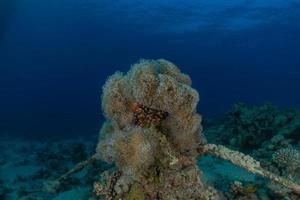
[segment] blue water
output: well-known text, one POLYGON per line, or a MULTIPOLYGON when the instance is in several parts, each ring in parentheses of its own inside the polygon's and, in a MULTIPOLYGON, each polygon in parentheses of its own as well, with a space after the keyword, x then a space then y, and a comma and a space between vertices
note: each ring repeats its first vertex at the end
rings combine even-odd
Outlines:
POLYGON ((177 64, 183 72, 190 74, 193 80, 193 86, 198 89, 201 97, 199 112, 208 117, 221 115, 229 109, 233 103, 241 101, 251 104, 259 104, 269 101, 281 107, 300 107, 300 0, 218 0, 214 1, 184 0, 115 0, 0 0, 0 134, 21 134, 44 137, 62 135, 87 134, 96 134, 103 120, 100 105, 101 87, 108 76, 117 70, 127 71, 132 64, 141 58, 165 58, 177 64))

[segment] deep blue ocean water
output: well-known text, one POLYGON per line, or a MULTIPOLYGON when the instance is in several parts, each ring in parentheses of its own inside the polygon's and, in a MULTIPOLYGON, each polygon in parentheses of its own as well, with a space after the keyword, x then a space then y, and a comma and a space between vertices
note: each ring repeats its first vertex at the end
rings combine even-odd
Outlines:
POLYGON ((40 137, 96 134, 103 120, 100 105, 101 88, 108 76, 117 70, 127 71, 132 64, 141 58, 157 59, 164 58, 173 62, 193 78, 193 87, 198 88, 201 98, 198 111, 206 117, 222 115, 235 103, 240 101, 252 104, 261 104, 268 101, 281 107, 300 107, 300 0, 218 0, 214 1, 202 0, 114 0, 0 0, 0 134, 17 134, 40 137))

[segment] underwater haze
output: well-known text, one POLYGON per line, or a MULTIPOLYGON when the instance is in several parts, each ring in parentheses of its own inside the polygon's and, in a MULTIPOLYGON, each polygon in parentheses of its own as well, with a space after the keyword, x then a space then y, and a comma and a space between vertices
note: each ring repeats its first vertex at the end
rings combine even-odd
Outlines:
POLYGON ((0 0, 0 200, 175 200, 300 200, 300 0, 0 0))
POLYGON ((193 81, 193 87, 200 92, 200 103, 197 109, 205 118, 222 115, 236 102, 244 102, 251 105, 270 102, 280 107, 300 108, 300 0, 294 0, 167 0, 42 0, 0 0, 0 134, 13 134, 44 138, 62 136, 85 135, 96 135, 103 121, 100 102, 102 86, 108 77, 117 70, 127 72, 132 64, 141 59, 155 59, 162 58, 172 61, 185 73, 190 75, 193 81))

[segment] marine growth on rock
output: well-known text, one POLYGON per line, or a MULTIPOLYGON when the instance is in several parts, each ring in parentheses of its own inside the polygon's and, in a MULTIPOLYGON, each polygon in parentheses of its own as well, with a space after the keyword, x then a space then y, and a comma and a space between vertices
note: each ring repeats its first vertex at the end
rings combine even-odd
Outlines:
MULTIPOLYGON (((196 159, 199 155, 208 154, 228 161, 253 173, 271 180, 288 188, 296 194, 300 194, 300 186, 289 179, 282 177, 263 168, 260 162, 249 156, 221 145, 208 144, 202 134, 201 117, 196 111, 199 95, 197 91, 191 87, 191 79, 180 71, 175 65, 168 61, 162 59, 158 60, 143 60, 133 65, 126 74, 118 72, 108 78, 103 88, 102 107, 106 120, 101 129, 96 154, 89 160, 98 159, 103 160, 114 165, 115 167, 101 174, 99 180, 94 183, 94 192, 100 198, 111 199, 134 200, 218 200, 223 198, 222 194, 203 181, 202 173, 197 164, 196 159)), ((238 112, 236 116, 232 117, 233 123, 235 117, 243 121, 245 117, 238 112)), ((268 125, 252 123, 250 127, 259 127, 268 125)), ((256 192, 250 187, 244 191, 256 192)), ((264 114, 261 119, 265 120, 264 114)), ((83 166, 90 162, 86 161, 83 166)), ((267 117, 267 122, 271 121, 267 117)))
POLYGON ((117 72, 109 78, 103 88, 102 107, 107 120, 101 131, 96 155, 101 159, 116 165, 115 170, 104 175, 94 188, 97 195, 110 199, 161 199, 165 200, 172 199, 219 199, 218 192, 203 182, 201 172, 196 163, 196 158, 199 153, 199 145, 205 143, 202 134, 201 117, 196 111, 196 107, 199 100, 198 92, 191 87, 191 81, 189 77, 181 72, 175 65, 167 60, 143 60, 132 66, 127 74, 117 72), (115 174, 120 174, 116 178, 115 174))

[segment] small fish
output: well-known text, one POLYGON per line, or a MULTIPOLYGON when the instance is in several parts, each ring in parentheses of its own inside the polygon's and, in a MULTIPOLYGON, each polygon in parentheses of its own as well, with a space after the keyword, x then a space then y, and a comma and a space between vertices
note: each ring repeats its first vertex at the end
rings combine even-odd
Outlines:
POLYGON ((144 127, 158 126, 163 120, 167 118, 168 114, 168 113, 164 111, 151 108, 150 108, 138 103, 132 103, 131 105, 131 109, 134 114, 135 120, 135 124, 139 126, 144 127))

